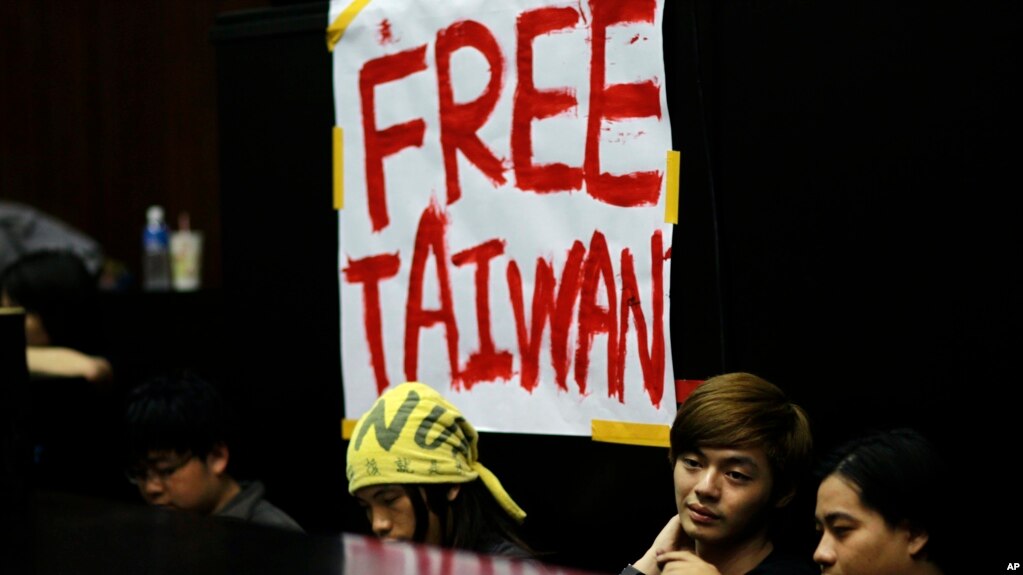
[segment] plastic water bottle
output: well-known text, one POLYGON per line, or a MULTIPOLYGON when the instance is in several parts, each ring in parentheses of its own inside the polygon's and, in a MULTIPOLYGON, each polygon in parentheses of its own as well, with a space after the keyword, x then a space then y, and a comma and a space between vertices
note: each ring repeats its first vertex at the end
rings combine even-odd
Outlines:
POLYGON ((171 289, 172 283, 169 248, 170 244, 170 233, 164 219, 164 212, 162 206, 154 205, 147 208, 147 223, 143 233, 143 286, 146 291, 166 291, 171 289))

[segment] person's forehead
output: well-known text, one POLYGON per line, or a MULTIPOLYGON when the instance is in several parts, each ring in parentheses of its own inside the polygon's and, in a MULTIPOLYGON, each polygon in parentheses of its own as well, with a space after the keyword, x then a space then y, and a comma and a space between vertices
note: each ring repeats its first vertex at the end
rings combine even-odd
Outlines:
POLYGON ((761 467, 768 467, 768 462, 766 452, 762 447, 751 447, 747 446, 741 447, 712 447, 704 446, 696 449, 697 452, 710 460, 722 462, 747 463, 761 467))
POLYGON ((362 487, 353 494, 358 498, 363 499, 370 499, 380 494, 386 493, 398 490, 404 493, 404 489, 402 486, 395 484, 379 484, 362 487))
POLYGON ((822 482, 818 489, 816 512, 819 519, 827 515, 838 514, 849 516, 859 516, 870 512, 863 505, 856 487, 837 475, 830 475, 822 482))

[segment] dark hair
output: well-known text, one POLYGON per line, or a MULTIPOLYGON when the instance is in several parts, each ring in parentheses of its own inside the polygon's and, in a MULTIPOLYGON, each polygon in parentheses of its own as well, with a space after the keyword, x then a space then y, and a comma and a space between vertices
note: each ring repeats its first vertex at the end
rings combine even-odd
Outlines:
POLYGON ((481 480, 477 479, 466 483, 462 483, 457 497, 452 501, 447 500, 447 495, 453 484, 402 484, 413 505, 416 522, 416 531, 412 539, 419 542, 423 541, 428 523, 428 511, 433 511, 441 520, 443 547, 523 558, 531 558, 536 554, 518 533, 518 525, 497 502, 481 480))
POLYGON ((917 431, 909 428, 900 428, 886 431, 876 431, 845 443, 828 454, 822 461, 816 474, 820 481, 831 475, 837 475, 855 487, 864 506, 879 513, 890 526, 905 524, 928 533, 928 540, 924 548, 928 559, 940 565, 943 558, 943 548, 950 544, 945 538, 944 516, 947 512, 940 503, 949 491, 944 484, 948 475, 943 459, 934 444, 917 431))
POLYGON ((39 316, 50 338, 52 344, 75 347, 80 345, 84 329, 90 323, 86 320, 90 305, 90 299, 97 293, 97 280, 87 269, 82 259, 73 253, 65 251, 40 251, 23 256, 6 268, 0 276, 0 286, 16 304, 39 316))
POLYGON ((129 464, 142 460, 152 450, 172 450, 179 453, 189 452, 203 459, 218 443, 230 444, 234 430, 234 415, 214 385, 190 371, 157 376, 130 391, 127 396, 124 420, 125 428, 125 455, 129 464))
POLYGON ((712 377, 697 387, 678 410, 670 431, 670 460, 673 466, 680 453, 703 447, 738 447, 743 448, 762 447, 770 464, 774 480, 773 497, 777 499, 798 488, 809 473, 812 460, 812 436, 808 416, 802 408, 789 400, 781 389, 760 377, 747 373, 737 372, 712 377))

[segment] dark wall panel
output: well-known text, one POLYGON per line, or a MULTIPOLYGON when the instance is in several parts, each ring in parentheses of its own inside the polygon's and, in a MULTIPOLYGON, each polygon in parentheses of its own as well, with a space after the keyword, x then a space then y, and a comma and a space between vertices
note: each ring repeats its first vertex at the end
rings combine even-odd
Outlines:
POLYGON ((66 0, 43 2, 16 0, 0 4, 0 131, 0 198, 23 202, 62 219, 98 240, 109 256, 125 265, 137 281, 141 274, 141 233, 148 205, 163 204, 170 224, 176 228, 178 212, 189 211, 193 227, 205 232, 204 277, 206 286, 220 286, 220 226, 214 50, 209 38, 210 27, 217 12, 269 6, 267 0, 200 0, 183 3, 116 1, 109 2, 66 0))
POLYGON ((261 11, 229 13, 219 17, 211 35, 216 46, 224 243, 225 319, 232 345, 223 356, 230 376, 226 381, 247 419, 246 455, 268 487, 268 497, 311 531, 341 531, 343 496, 343 447, 340 436, 341 404, 338 282, 334 262, 337 258, 337 214, 331 207, 331 131, 333 112, 329 54, 325 48, 326 6, 315 4, 261 11))

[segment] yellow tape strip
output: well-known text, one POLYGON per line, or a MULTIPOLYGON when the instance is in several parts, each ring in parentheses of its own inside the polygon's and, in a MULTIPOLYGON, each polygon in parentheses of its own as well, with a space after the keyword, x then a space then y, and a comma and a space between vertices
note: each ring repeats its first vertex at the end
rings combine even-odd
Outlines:
POLYGON ((667 171, 666 191, 665 214, 665 223, 678 224, 679 175, 680 171, 680 152, 672 150, 667 151, 666 167, 667 171))
POLYGON ((371 0, 353 0, 339 15, 336 20, 329 25, 327 29, 327 43, 328 51, 333 51, 334 47, 341 39, 347 28, 359 13, 371 0))
POLYGON ((591 431, 593 441, 659 447, 669 447, 669 426, 665 425, 621 422, 595 419, 591 421, 591 431))
POLYGON ((333 156, 332 160, 333 164, 333 206, 335 210, 339 210, 343 209, 344 201, 344 184, 343 129, 335 125, 332 130, 333 156))
MULTIPOLYGON (((593 441, 658 447, 668 447, 670 427, 666 425, 634 423, 604 420, 591 420, 591 432, 593 441)), ((351 438, 357 419, 342 419, 341 424, 342 439, 347 440, 351 438)))
POLYGON ((346 440, 350 439, 354 430, 357 420, 353 419, 341 419, 341 429, 342 439, 346 440))

